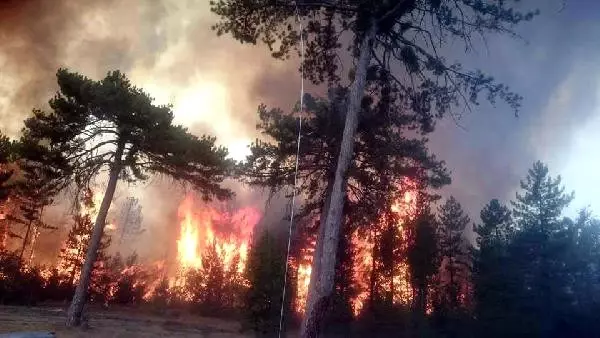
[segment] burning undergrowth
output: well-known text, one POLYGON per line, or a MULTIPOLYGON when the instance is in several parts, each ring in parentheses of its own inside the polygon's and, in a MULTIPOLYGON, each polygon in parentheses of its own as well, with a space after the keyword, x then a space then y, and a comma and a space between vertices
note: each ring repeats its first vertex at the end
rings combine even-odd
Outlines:
MULTIPOLYGON (((224 204, 213 204, 201 203, 190 193, 180 202, 174 227, 178 233, 173 252, 168 258, 154 261, 143 261, 134 254, 123 258, 119 253, 108 256, 108 250, 114 237, 118 237, 120 225, 112 221, 105 226, 105 233, 94 268, 90 290, 91 301, 102 303, 137 304, 145 302, 170 304, 193 303, 211 311, 240 308, 244 289, 248 286, 244 274, 252 234, 262 216, 256 209, 249 207, 233 209, 224 204)), ((21 264, 18 256, 5 251, 3 257, 8 261, 14 261, 15 269, 0 274, 2 278, 12 275, 32 274, 52 297, 41 297, 48 300, 63 300, 68 299, 78 281, 93 226, 101 196, 90 191, 84 197, 71 221, 71 228, 61 247, 58 259, 54 265, 36 268, 33 263, 21 264)))
MULTIPOLYGON (((180 202, 170 228, 175 234, 164 258, 152 260, 135 255, 123 256, 113 250, 111 255, 108 248, 114 247, 114 240, 122 237, 119 247, 128 246, 126 237, 124 244, 120 221, 113 219, 105 226, 105 234, 93 273, 89 296, 91 301, 105 305, 116 304, 130 305, 149 304, 161 307, 186 307, 208 315, 235 313, 244 307, 244 297, 250 285, 246 273, 249 252, 253 244, 253 237, 263 216, 258 210, 252 207, 233 208, 227 204, 203 203, 192 194, 187 194, 180 202)), ((383 273, 380 264, 380 239, 387 229, 383 217, 380 223, 368 225, 347 234, 348 250, 352 251, 348 263, 350 272, 348 278, 355 291, 348 299, 352 316, 358 316, 376 292, 390 294, 394 304, 411 304, 413 296, 407 262, 401 261, 392 268, 391 273, 383 273)), ((57 263, 39 269, 29 262, 25 268, 16 268, 13 274, 25 274, 31 279, 39 279, 39 283, 44 286, 45 300, 68 300, 77 284, 86 249, 101 200, 101 195, 90 191, 71 220, 71 230, 62 244, 57 263)), ((316 233, 305 234, 298 243, 302 243, 289 259, 290 269, 289 282, 293 287, 291 308, 296 315, 303 315, 311 273, 316 240, 316 233)), ((404 223, 412 217, 416 201, 414 194, 411 190, 404 193, 392 209, 398 221, 391 226, 403 246, 409 242, 409 235, 404 223)), ((20 266, 17 258, 14 265, 20 266)), ((161 252, 166 248, 155 248, 161 252)))

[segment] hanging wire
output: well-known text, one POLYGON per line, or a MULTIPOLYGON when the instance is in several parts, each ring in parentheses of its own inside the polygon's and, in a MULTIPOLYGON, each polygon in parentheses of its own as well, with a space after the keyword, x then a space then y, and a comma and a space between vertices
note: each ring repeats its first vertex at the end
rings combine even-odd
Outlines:
POLYGON ((295 213, 295 202, 297 189, 298 173, 300 148, 302 128, 302 114, 304 109, 304 105, 303 101, 304 97, 304 42, 302 21, 301 21, 297 6, 296 7, 296 18, 299 23, 300 41, 300 59, 301 65, 300 69, 301 77, 301 82, 299 115, 297 145, 295 166, 294 181, 291 203, 287 248, 285 264, 285 268, 283 288, 281 299, 280 318, 279 322, 278 337, 280 338, 283 330, 283 321, 286 296, 287 280, 292 232, 295 213))

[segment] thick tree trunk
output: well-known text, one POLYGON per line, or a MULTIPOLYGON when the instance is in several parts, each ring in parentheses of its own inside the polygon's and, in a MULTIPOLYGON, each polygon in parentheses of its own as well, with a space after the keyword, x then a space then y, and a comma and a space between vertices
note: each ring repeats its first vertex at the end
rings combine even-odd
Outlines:
POLYGON ((122 155, 124 150, 124 146, 120 144, 117 148, 115 155, 115 160, 113 163, 110 171, 108 184, 95 222, 93 232, 88 245, 86 257, 84 264, 82 268, 81 275, 70 306, 67 315, 66 326, 77 326, 81 324, 81 319, 86 299, 86 295, 90 284, 91 275, 103 234, 104 227, 106 223, 106 218, 116 187, 119 175, 122 169, 122 155))
POLYGON ((358 123, 358 115, 360 110, 366 82, 367 69, 372 57, 371 46, 377 29, 373 24, 366 33, 360 46, 360 52, 354 80, 349 95, 349 101, 342 140, 333 184, 325 217, 324 227, 320 230, 314 257, 312 270, 305 313, 301 328, 301 338, 308 338, 317 337, 331 295, 333 291, 336 261, 340 232, 345 189, 346 175, 353 157, 354 139, 358 123))

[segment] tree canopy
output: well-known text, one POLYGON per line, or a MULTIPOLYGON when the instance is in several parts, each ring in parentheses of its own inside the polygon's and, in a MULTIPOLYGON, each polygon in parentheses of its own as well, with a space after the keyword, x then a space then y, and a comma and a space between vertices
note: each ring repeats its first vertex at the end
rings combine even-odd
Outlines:
POLYGON ((117 160, 122 164, 119 176, 128 181, 145 180, 152 174, 165 174, 175 179, 190 182, 206 198, 217 198, 222 199, 232 196, 230 191, 220 187, 219 183, 228 175, 232 162, 226 158, 226 149, 215 145, 216 138, 207 136, 198 137, 188 132, 183 126, 173 125, 173 113, 170 106, 157 106, 152 103, 152 98, 141 89, 131 84, 124 74, 118 71, 109 72, 105 78, 99 81, 92 80, 80 74, 61 69, 57 73, 59 90, 49 102, 52 111, 33 110, 33 116, 25 121, 22 142, 27 148, 26 159, 39 167, 52 168, 60 172, 59 185, 63 188, 73 183, 86 187, 95 176, 117 160))
POLYGON ((370 49, 376 67, 385 71, 401 92, 401 99, 405 105, 425 115, 448 113, 454 106, 476 104, 481 92, 492 102, 497 98, 505 101, 515 110, 519 108, 521 97, 479 70, 465 70, 461 63, 448 61, 446 44, 454 40, 462 41, 468 50, 472 50, 475 44, 473 40, 488 33, 515 35, 513 28, 519 23, 530 20, 538 14, 537 10, 518 10, 515 1, 425 0, 382 1, 362 0, 339 1, 331 0, 300 1, 286 0, 261 0, 248 2, 244 0, 211 0, 211 9, 222 19, 212 27, 219 35, 226 34, 243 43, 265 43, 275 58, 284 59, 299 51, 300 32, 295 21, 297 15, 304 21, 306 45, 304 72, 315 83, 329 82, 338 83, 343 77, 345 50, 357 58, 359 45, 371 26, 375 26, 375 37, 370 49))
POLYGON ((109 178, 104 196, 99 208, 87 250, 85 261, 69 313, 67 321, 68 325, 79 325, 94 263, 100 246, 107 215, 119 178, 131 182, 147 180, 150 175, 166 175, 174 179, 191 184, 205 200, 229 198, 233 193, 220 185, 230 172, 234 163, 227 158, 227 149, 215 145, 216 138, 207 136, 198 137, 188 132, 184 127, 173 124, 173 113, 170 106, 155 106, 151 97, 141 89, 131 84, 125 75, 118 71, 109 72, 104 79, 96 81, 65 69, 58 69, 57 76, 59 90, 49 102, 50 112, 35 109, 32 116, 26 120, 21 139, 23 159, 29 171, 49 171, 52 175, 45 183, 52 182, 53 191, 57 192, 74 184, 78 188, 88 188, 99 173, 109 170, 109 178))

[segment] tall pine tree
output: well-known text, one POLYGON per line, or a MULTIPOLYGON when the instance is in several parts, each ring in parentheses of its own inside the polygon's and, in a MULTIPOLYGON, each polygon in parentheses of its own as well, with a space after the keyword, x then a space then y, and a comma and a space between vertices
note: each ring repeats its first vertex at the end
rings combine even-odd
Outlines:
POLYGON ((93 268, 101 241, 108 211, 119 179, 132 182, 147 180, 151 174, 162 174, 191 184, 207 199, 215 198, 226 199, 233 193, 219 185, 229 173, 233 161, 226 159, 227 149, 215 146, 215 138, 206 136, 198 137, 188 133, 186 129, 173 123, 173 113, 170 106, 155 106, 150 96, 141 89, 132 85, 125 75, 117 71, 109 72, 103 80, 96 81, 61 68, 57 73, 59 90, 49 102, 51 112, 34 110, 33 116, 27 119, 23 131, 22 143, 27 145, 27 160, 39 168, 52 168, 59 173, 59 189, 75 184, 79 187, 86 187, 103 171, 108 171, 108 183, 95 222, 82 273, 67 316, 67 325, 79 325, 93 268))
MULTIPOLYGON (((265 230, 261 232, 253 243, 248 254, 247 266, 245 272, 249 287, 245 296, 245 309, 246 323, 258 336, 265 337, 275 337, 278 329, 283 289, 285 265, 285 252, 281 247, 275 237, 265 230)), ((286 307, 289 308, 289 295, 286 295, 286 307)), ((288 287, 287 294, 290 290, 288 287)))
POLYGON ((473 249, 473 278, 475 309, 478 319, 478 325, 476 332, 494 337, 505 337, 508 332, 501 328, 510 316, 511 309, 508 305, 515 293, 514 275, 515 271, 511 271, 511 262, 508 257, 507 250, 513 234, 511 213, 509 209, 500 203, 497 199, 493 199, 483 208, 480 214, 481 224, 474 225, 474 231, 477 235, 477 247, 473 249))
POLYGON ((335 154, 336 163, 332 183, 327 191, 328 201, 323 209, 323 229, 318 238, 310 284, 306 315, 301 332, 302 337, 312 337, 317 335, 328 301, 333 291, 336 256, 342 226, 348 171, 352 164, 356 133, 370 66, 372 62, 395 82, 402 93, 402 104, 419 116, 429 120, 433 115, 443 115, 456 105, 476 103, 481 91, 493 102, 495 98, 503 99, 516 109, 521 98, 479 71, 466 71, 457 63, 451 64, 437 51, 443 51, 448 38, 458 38, 471 48, 471 34, 510 33, 513 26, 524 20, 530 20, 537 12, 520 12, 504 1, 487 3, 462 0, 458 1, 421 0, 383 1, 358 0, 344 1, 333 0, 299 1, 286 0, 280 1, 212 0, 211 9, 222 18, 214 27, 218 34, 230 34, 239 41, 254 44, 260 41, 268 45, 274 57, 285 59, 296 49, 300 34, 306 34, 306 55, 304 70, 311 80, 318 83, 327 81, 336 85, 342 77, 338 51, 349 51, 356 65, 349 75, 352 82, 343 120, 344 127, 339 149, 335 154), (299 32, 293 21, 297 15, 305 20, 306 32, 299 32), (350 39, 340 39, 345 34, 349 35, 350 39), (399 71, 391 71, 398 65, 399 71))
POLYGON ((442 310, 452 311, 456 311, 465 305, 468 295, 468 286, 470 275, 469 245, 464 235, 465 228, 470 222, 469 216, 465 214, 459 202, 452 195, 444 204, 440 206, 438 211, 439 219, 440 252, 442 259, 440 274, 440 279, 439 302, 442 310))
POLYGON ((568 248, 565 239, 569 231, 569 224, 562 216, 563 211, 573 198, 573 194, 566 194, 559 175, 555 178, 551 177, 547 166, 538 160, 528 172, 525 180, 521 181, 521 192, 516 194, 516 200, 512 202, 514 219, 519 232, 511 244, 509 258, 520 275, 520 287, 519 298, 515 300, 516 311, 528 325, 530 335, 539 336, 549 335, 553 330, 553 325, 560 315, 559 307, 564 305, 565 271, 562 257, 568 248))
POLYGON ((411 284, 415 294, 414 301, 414 307, 421 315, 425 315, 429 301, 429 292, 432 285, 434 276, 438 270, 440 262, 440 258, 438 238, 438 229, 439 225, 435 216, 428 205, 419 209, 415 218, 409 225, 412 239, 407 254, 411 279, 411 284))

